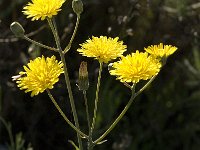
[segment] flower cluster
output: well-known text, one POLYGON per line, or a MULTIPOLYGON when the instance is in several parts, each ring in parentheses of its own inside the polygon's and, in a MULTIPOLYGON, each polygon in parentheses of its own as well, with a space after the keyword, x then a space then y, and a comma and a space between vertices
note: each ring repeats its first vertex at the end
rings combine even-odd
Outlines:
MULTIPOLYGON (((119 57, 121 57, 119 61, 113 63, 112 69, 110 70, 110 74, 116 76, 119 81, 124 82, 129 82, 136 83, 142 80, 147 80, 158 74, 162 65, 162 58, 166 59, 170 55, 174 53, 177 49, 177 47, 169 45, 164 45, 162 42, 158 45, 152 45, 143 49, 147 52, 141 52, 137 51, 124 57, 123 54, 127 48, 127 46, 123 44, 123 41, 119 41, 119 37, 113 38, 104 36, 96 37, 93 36, 91 39, 87 39, 85 43, 80 44, 81 48, 77 49, 78 52, 84 56, 91 57, 98 60, 101 63, 106 63, 119 57)), ((32 91, 31 96, 37 95, 37 94, 42 92, 46 89, 52 89, 54 84, 58 81, 58 78, 61 73, 63 73, 63 64, 57 61, 54 56, 46 59, 42 56, 37 58, 29 63, 28 67, 24 66, 25 72, 20 72, 21 77, 17 79, 18 86, 22 89, 26 89, 25 92, 29 92, 32 91)), ((65 0, 33 0, 30 2, 23 8, 23 12, 28 18, 32 18, 32 21, 42 19, 51 18, 59 12, 61 7, 65 0)), ((73 1, 74 7, 75 5, 75 1, 73 1)), ((82 6, 82 2, 78 5, 82 6)))
POLYGON ((44 58, 44 56, 40 57, 38 57, 34 60, 29 62, 24 68, 25 71, 20 72, 21 78, 20 76, 17 80, 18 88, 19 86, 21 90, 25 90, 26 94, 28 92, 32 92, 31 95, 32 96, 38 95, 40 93, 44 92, 44 90, 48 89, 52 89, 54 84, 57 82, 58 82, 59 78, 58 78, 61 73, 63 73, 63 63, 56 60, 55 56, 44 58))
POLYGON ((110 70, 110 74, 113 75, 117 76, 117 80, 118 79, 122 82, 129 82, 136 83, 140 81, 141 80, 147 80, 158 74, 162 65, 159 58, 158 60, 157 58, 167 57, 172 54, 177 50, 177 47, 176 47, 169 45, 163 45, 162 43, 158 45, 149 46, 148 48, 145 48, 145 53, 137 51, 136 52, 126 56, 126 57, 122 55, 126 48, 126 47, 121 40, 119 43, 118 38, 108 38, 104 36, 100 36, 100 38, 96 37, 92 37, 92 39, 87 40, 85 43, 81 44, 81 48, 76 51, 80 52, 83 56, 92 57, 96 59, 100 62, 108 63, 109 61, 118 58, 116 57, 121 57, 119 61, 113 63, 112 69, 110 70))
POLYGON ((32 16, 32 21, 41 19, 42 20, 46 19, 48 16, 48 18, 52 18, 52 16, 57 15, 58 11, 62 10, 60 8, 65 1, 66 0, 32 0, 32 4, 30 1, 23 9, 24 9, 23 13, 26 15, 28 15, 27 18, 31 18, 32 16))

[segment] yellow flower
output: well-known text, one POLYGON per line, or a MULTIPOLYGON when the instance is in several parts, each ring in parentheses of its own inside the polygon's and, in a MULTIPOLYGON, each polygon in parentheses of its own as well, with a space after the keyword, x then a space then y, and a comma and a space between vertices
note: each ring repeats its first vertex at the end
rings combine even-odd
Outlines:
POLYGON ((149 46, 146 48, 144 48, 145 51, 156 57, 167 57, 172 54, 177 50, 177 47, 170 45, 163 45, 163 43, 158 44, 160 45, 153 45, 149 46))
POLYGON ((48 16, 48 18, 52 18, 52 16, 57 15, 58 11, 62 10, 60 8, 65 1, 66 0, 32 0, 32 4, 30 1, 23 9, 25 11, 21 11, 26 15, 28 15, 27 18, 31 18, 32 16, 32 21, 41 19, 42 20, 46 19, 48 16))
POLYGON ((140 81, 141 80, 147 80, 151 78, 152 76, 157 75, 160 69, 161 65, 158 60, 153 57, 149 56, 148 53, 144 52, 144 53, 137 51, 134 53, 130 54, 125 57, 122 57, 120 61, 116 62, 114 62, 111 71, 110 69, 110 74, 113 75, 117 76, 117 80, 118 79, 122 82, 129 82, 136 83, 140 81))
POLYGON ((108 38, 105 36, 102 36, 98 37, 92 37, 92 39, 87 40, 85 43, 81 44, 81 48, 77 50, 78 52, 84 56, 90 57, 94 57, 96 59, 100 62, 108 63, 110 60, 115 59, 118 57, 121 57, 124 51, 126 51, 126 45, 123 45, 123 41, 118 41, 119 38, 118 37, 114 38, 108 38))
POLYGON ((32 96, 38 95, 40 93, 44 92, 44 90, 48 89, 52 89, 54 84, 57 82, 58 82, 59 78, 58 78, 61 73, 63 73, 63 63, 56 60, 55 56, 44 58, 44 56, 40 57, 38 57, 34 60, 33 61, 31 60, 24 68, 25 71, 20 72, 21 77, 17 78, 17 82, 18 86, 21 90, 25 90, 26 94, 28 92, 32 92, 31 95, 32 96))

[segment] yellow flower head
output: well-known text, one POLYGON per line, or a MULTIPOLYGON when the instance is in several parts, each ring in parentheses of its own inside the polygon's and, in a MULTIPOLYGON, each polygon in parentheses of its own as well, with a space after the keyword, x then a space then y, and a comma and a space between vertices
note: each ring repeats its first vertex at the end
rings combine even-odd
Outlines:
POLYGON ((31 18, 32 16, 32 21, 41 19, 42 20, 46 19, 48 16, 48 18, 52 18, 52 16, 57 15, 58 11, 62 10, 60 8, 65 1, 66 0, 32 0, 32 4, 30 1, 23 9, 24 11, 22 12, 26 15, 28 15, 27 18, 31 18))
POLYGON ((118 41, 119 38, 118 37, 114 38, 108 38, 105 36, 102 36, 98 37, 92 37, 92 39, 87 40, 85 43, 81 44, 81 48, 77 50, 78 52, 84 56, 90 57, 94 57, 96 59, 100 62, 108 63, 110 60, 115 59, 118 57, 121 57, 124 51, 126 51, 126 45, 123 45, 123 41, 118 41))
POLYGON ((144 48, 145 51, 156 57, 167 57, 172 54, 177 50, 177 47, 170 45, 163 45, 163 43, 158 44, 160 45, 153 45, 149 46, 146 48, 144 48))
POLYGON ((63 73, 63 63, 56 60, 55 56, 50 57, 52 58, 47 57, 46 60, 43 55, 42 57, 38 57, 34 60, 29 62, 24 68, 25 71, 18 73, 22 76, 21 77, 17 79, 17 82, 18 86, 21 90, 25 90, 26 94, 28 92, 32 92, 31 95, 32 96, 38 95, 40 93, 44 92, 44 90, 48 89, 52 89, 54 84, 57 82, 58 82, 59 78, 58 78, 61 73, 63 73))
POLYGON ((137 51, 134 53, 130 54, 125 57, 122 57, 120 61, 116 62, 113 63, 113 69, 110 70, 110 74, 113 75, 117 76, 117 80, 118 79, 122 82, 129 82, 136 83, 140 81, 141 80, 147 80, 151 78, 152 76, 157 75, 160 69, 161 65, 158 60, 153 57, 148 55, 148 53, 144 52, 144 53, 137 51))

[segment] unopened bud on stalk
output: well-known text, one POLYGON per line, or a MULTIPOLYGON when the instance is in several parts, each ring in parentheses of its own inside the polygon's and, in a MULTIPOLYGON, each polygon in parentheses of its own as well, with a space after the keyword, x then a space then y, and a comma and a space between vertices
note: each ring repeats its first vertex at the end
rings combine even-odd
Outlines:
POLYGON ((72 3, 72 7, 74 12, 78 15, 80 15, 83 11, 83 4, 81 0, 73 0, 72 3))
POLYGON ((87 62, 81 62, 79 70, 79 77, 78 84, 79 90, 83 90, 86 91, 89 87, 88 73, 87 68, 87 62))
POLYGON ((13 32, 16 37, 23 37, 25 32, 25 31, 21 24, 17 22, 13 22, 10 26, 11 31, 13 32))

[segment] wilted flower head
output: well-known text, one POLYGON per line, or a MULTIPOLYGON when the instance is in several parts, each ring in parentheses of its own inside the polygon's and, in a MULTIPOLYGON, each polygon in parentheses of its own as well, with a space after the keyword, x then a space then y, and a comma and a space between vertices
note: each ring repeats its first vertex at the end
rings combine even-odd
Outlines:
POLYGON ((66 0, 32 0, 32 2, 29 2, 23 9, 23 13, 26 15, 28 15, 27 18, 31 18, 32 16, 32 21, 41 19, 42 20, 46 19, 48 16, 48 18, 52 18, 52 16, 57 15, 58 11, 62 10, 60 8, 65 1, 66 0))
POLYGON ((152 76, 157 75, 160 69, 161 65, 159 61, 153 57, 149 56, 148 53, 144 52, 144 53, 137 51, 135 52, 137 53, 133 53, 121 58, 121 60, 113 63, 112 68, 110 71, 110 74, 113 75, 117 76, 117 80, 118 79, 122 82, 129 82, 136 83, 140 81, 141 80, 147 80, 151 78, 152 76))
POLYGON ((158 44, 160 45, 153 45, 149 46, 146 48, 144 48, 145 51, 156 57, 162 57, 160 58, 164 57, 167 57, 172 54, 177 50, 177 47, 170 45, 163 45, 163 43, 158 44))
POLYGON ((108 63, 109 61, 118 58, 116 57, 121 57, 124 52, 125 51, 126 51, 127 46, 125 45, 123 45, 123 41, 118 41, 119 38, 118 37, 114 38, 109 38, 105 36, 102 36, 98 37, 92 37, 92 39, 87 40, 85 43, 81 44, 81 48, 77 50, 80 53, 84 56, 90 57, 94 57, 96 59, 100 62, 108 63))
POLYGON ((26 94, 28 92, 32 92, 31 95, 32 96, 38 95, 40 93, 44 92, 44 90, 48 89, 52 89, 54 84, 57 82, 58 82, 59 78, 58 78, 61 73, 63 73, 63 63, 56 60, 55 56, 50 57, 52 58, 47 57, 46 60, 43 55, 42 57, 38 57, 34 60, 29 62, 24 68, 25 71, 20 72, 21 77, 17 78, 17 82, 18 86, 21 90, 25 90, 26 94))

